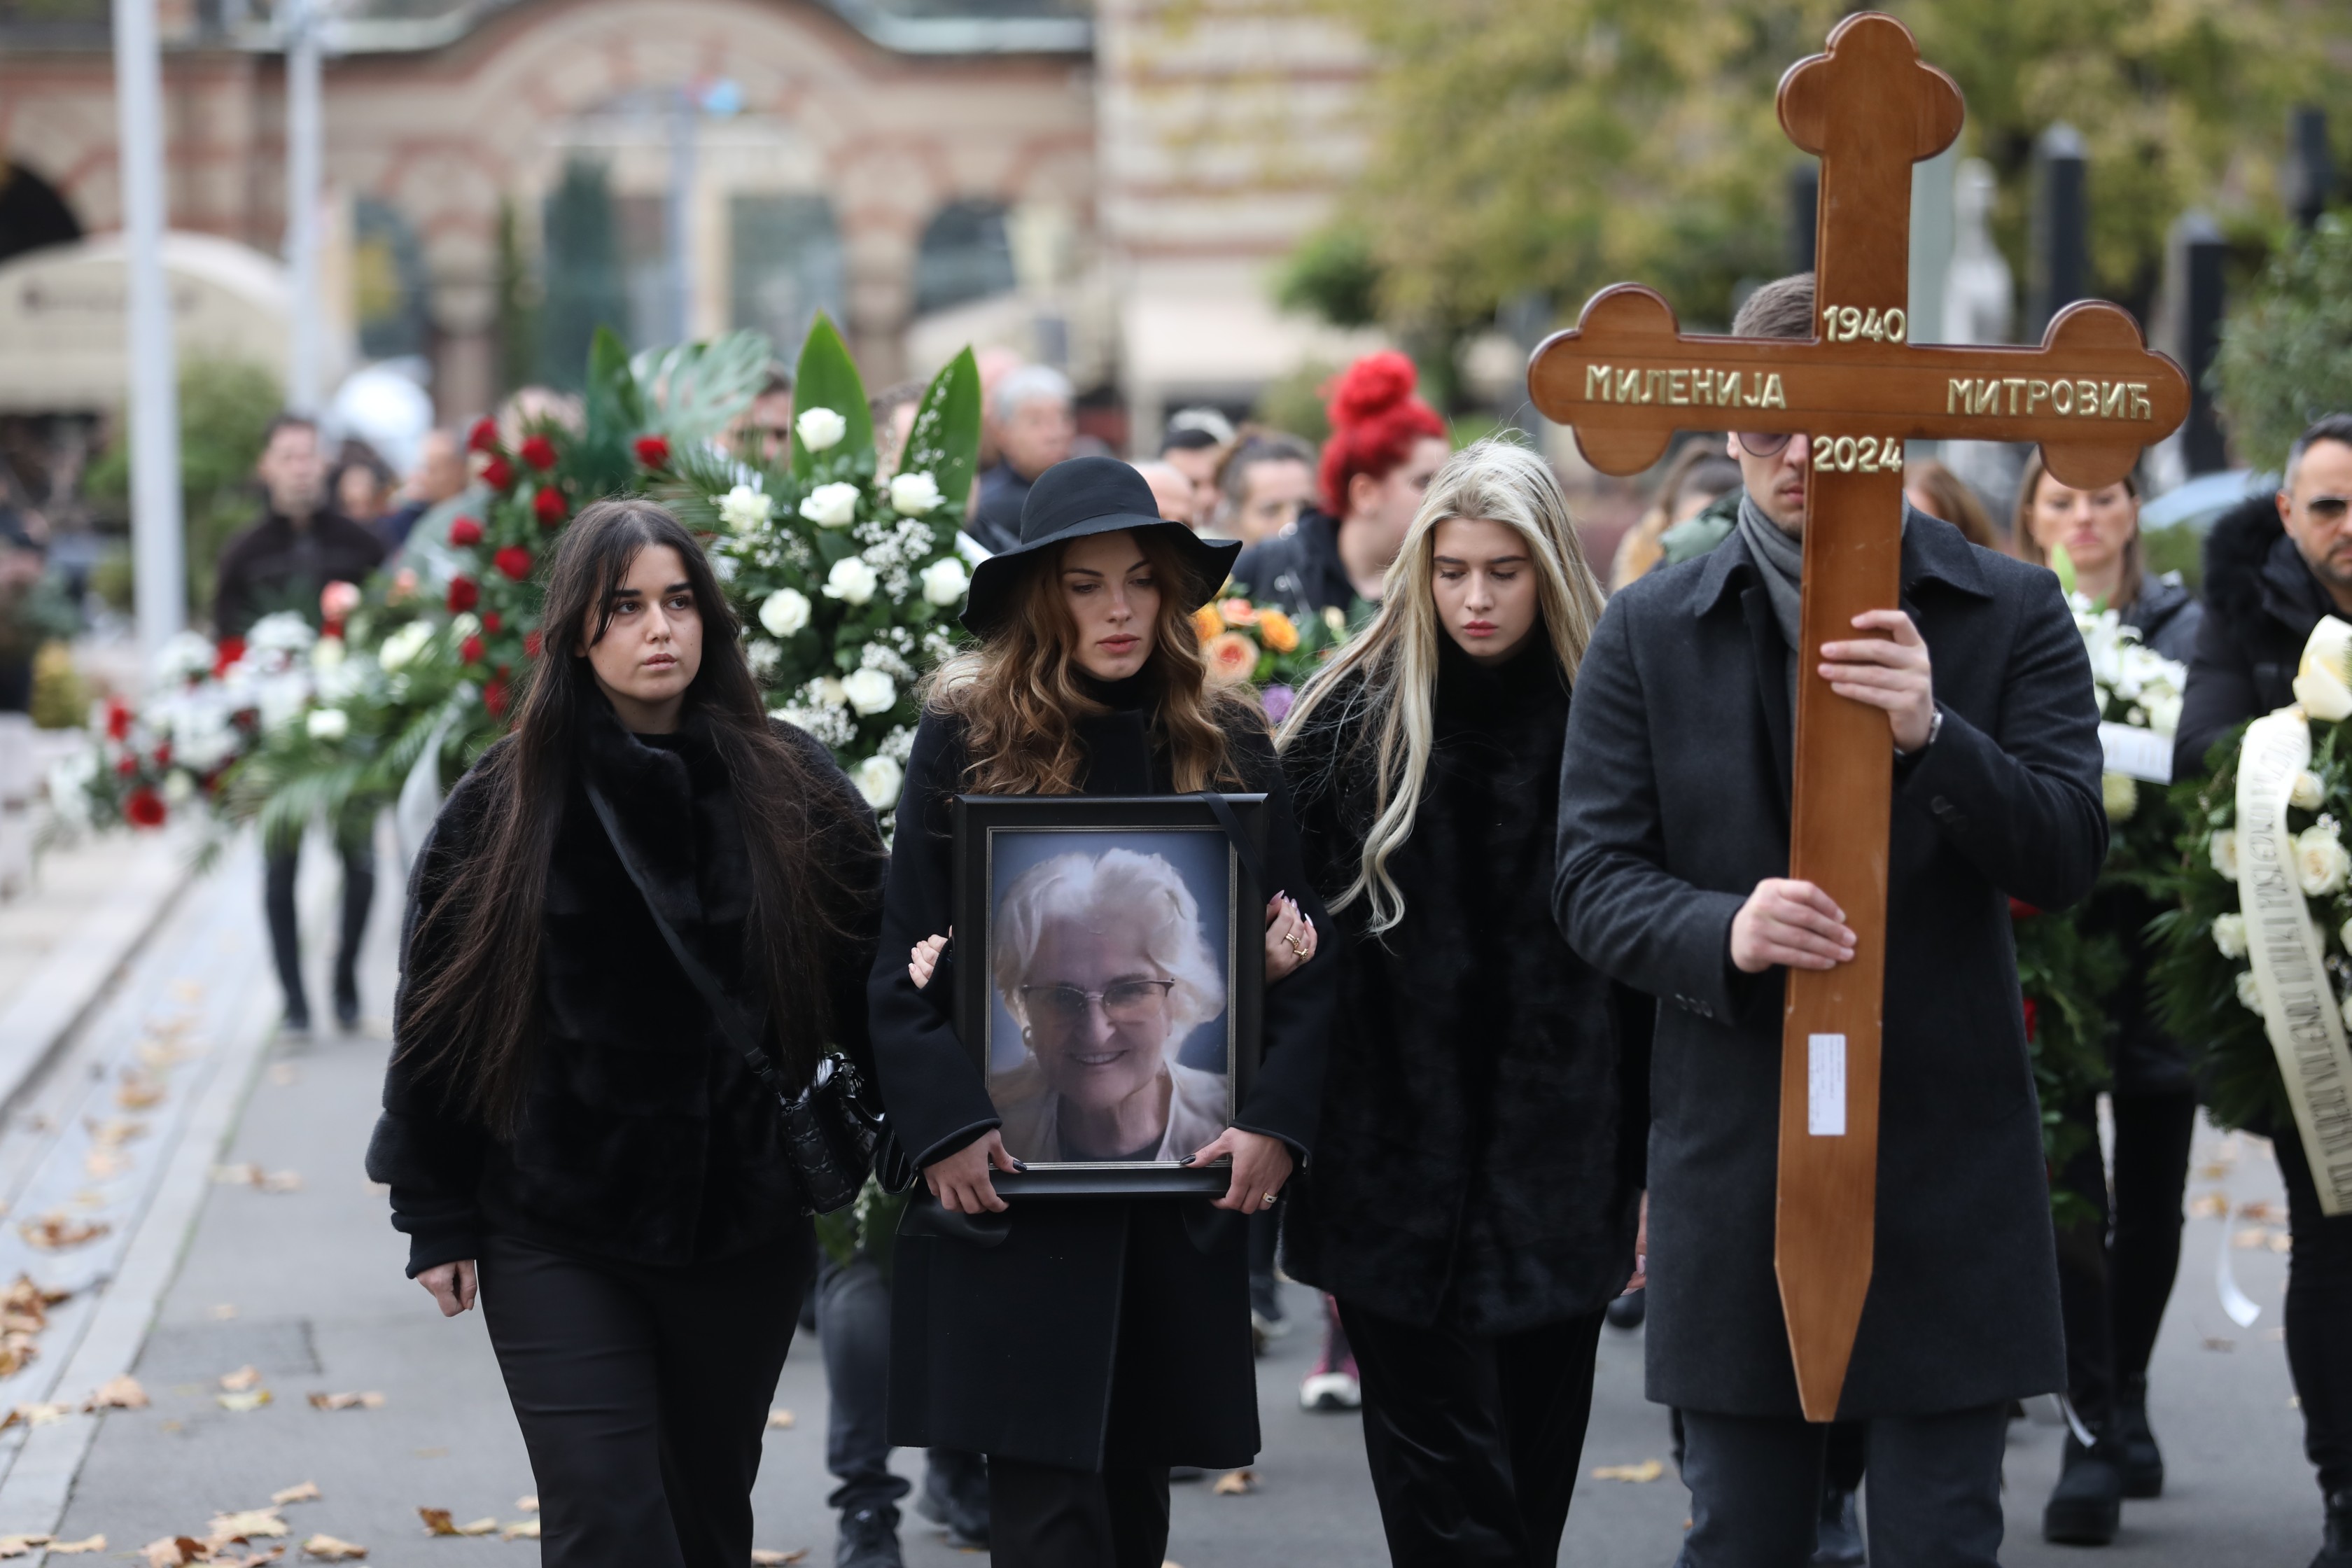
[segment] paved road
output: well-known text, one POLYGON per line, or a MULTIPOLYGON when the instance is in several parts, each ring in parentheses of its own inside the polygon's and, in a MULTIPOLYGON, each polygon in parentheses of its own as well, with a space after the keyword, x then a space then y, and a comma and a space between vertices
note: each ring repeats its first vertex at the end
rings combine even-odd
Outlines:
MULTIPOLYGON (((258 900, 249 862, 236 861, 216 903, 201 884, 125 983, 123 1010, 203 1005, 214 1078, 180 1084, 191 1119, 177 1162, 160 1147, 144 1159, 299 1173, 293 1191, 226 1184, 124 1204, 118 1300, 94 1291, 82 1310, 135 1326, 122 1356, 153 1400, 150 1408, 68 1416, 34 1435, 81 1462, 58 1531, 67 1540, 103 1531, 116 1553, 172 1532, 200 1534, 215 1510, 262 1505, 278 1489, 310 1480, 322 1497, 285 1510, 298 1536, 320 1531, 370 1546, 372 1565, 530 1563, 529 1542, 425 1539, 415 1509, 514 1522, 533 1482, 477 1314, 445 1322, 401 1272, 403 1247, 359 1170, 387 1046, 381 1021, 358 1037, 263 1044, 268 980, 257 960, 258 900), (222 1408, 217 1379, 250 1364, 274 1397, 249 1412, 222 1408), (380 1406, 317 1410, 311 1393, 381 1393, 380 1406), (216 1101, 234 1113, 211 1131, 197 1112, 216 1101), (238 1072, 240 1031, 252 1031, 250 1061, 238 1072), (141 1285, 138 1257, 166 1258, 141 1285)), ((2228 1322, 2216 1303, 2212 1268, 2224 1236, 2258 1221, 2193 1219, 2182 1286, 2158 1352, 2152 1409, 2176 1478, 2167 1499, 2130 1506, 2116 1563, 2301 1568, 2316 1546, 2317 1510, 2275 1334, 2284 1259, 2265 1247, 2231 1251, 2240 1282, 2264 1313, 2250 1331, 2228 1322)), ((1385 1560, 1354 1417, 1300 1413, 1294 1391, 1313 1353, 1311 1294, 1293 1288, 1294 1331, 1261 1364, 1265 1447, 1251 1494, 1218 1495, 1205 1483, 1178 1489, 1170 1557, 1184 1568, 1372 1563, 1385 1560)), ((1664 1415, 1640 1398, 1640 1337, 1610 1332, 1602 1347, 1593 1421, 1562 1563, 1663 1568, 1675 1558, 1687 1499, 1671 1471, 1649 1485, 1591 1479, 1592 1468, 1669 1458, 1664 1415)), ((797 1420, 772 1433, 757 1496, 760 1545, 830 1562, 832 1531, 822 1459, 824 1394, 814 1345, 795 1344, 775 1402, 797 1420)), ((90 1089, 94 1042, 66 1061, 47 1092, 49 1131, 19 1123, 0 1139, 0 1178, 16 1205, 63 1161, 87 1161, 67 1113, 90 1089)), ((2059 1430, 2030 1420, 2013 1428, 2008 1479, 2012 1564, 2083 1563, 2086 1555, 2040 1542, 2038 1509, 2055 1471, 2059 1430)), ((2279 1201, 2265 1150, 2207 1137, 2195 1193, 2227 1191, 2233 1205, 2279 1201)), ((380 1016, 389 993, 394 879, 386 878, 367 971, 367 1001, 380 1016)), ((101 1369, 96 1336, 59 1319, 34 1367, 101 1369)), ((42 1478, 25 1464, 0 1479, 0 1530, 18 1530, 42 1478)), ((919 1568, 973 1562, 909 1520, 908 1561, 919 1568)), ((0 1382, 0 1402, 80 1398, 79 1385, 34 1394, 29 1373, 0 1382)), ((324 856, 313 856, 307 898, 324 915, 324 856)), ((74 1266, 68 1255, 34 1262, 43 1279, 74 1266)))

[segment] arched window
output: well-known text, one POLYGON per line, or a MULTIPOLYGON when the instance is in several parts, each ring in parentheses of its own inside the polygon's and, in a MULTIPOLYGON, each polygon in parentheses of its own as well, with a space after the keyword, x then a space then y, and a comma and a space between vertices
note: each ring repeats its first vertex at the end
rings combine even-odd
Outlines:
POLYGON ((83 237, 82 226, 60 194, 49 183, 17 163, 0 163, 0 261, 38 247, 72 242, 83 237))
POLYGON ((920 315, 1013 289, 1016 280, 1006 233, 1005 209, 1002 203, 983 200, 959 200, 944 205, 933 216, 922 237, 917 262, 915 311, 920 315))
POLYGON ((822 310, 838 323, 844 317, 845 260, 830 203, 820 195, 736 195, 730 199, 730 321, 734 327, 759 330, 788 358, 795 354, 815 314, 822 310))

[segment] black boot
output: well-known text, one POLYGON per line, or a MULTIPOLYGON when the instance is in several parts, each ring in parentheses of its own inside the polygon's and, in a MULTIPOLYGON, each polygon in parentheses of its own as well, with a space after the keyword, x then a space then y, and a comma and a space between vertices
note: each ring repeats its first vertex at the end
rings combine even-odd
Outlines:
POLYGON ((2043 1528, 2044 1540, 2057 1544, 2104 1545, 2112 1542, 2118 1527, 2124 1488, 2123 1471, 2109 1442, 2087 1448, 2070 1434, 2065 1440, 2063 1471, 2045 1507, 2043 1528))
POLYGON ((862 1508, 842 1515, 836 1547, 835 1568, 905 1568, 897 1531, 897 1509, 886 1506, 862 1508))
POLYGON ((1645 1316, 1645 1289, 1638 1289, 1612 1299, 1605 1310, 1607 1321, 1612 1327, 1629 1331, 1643 1325, 1645 1316))
POLYGON ((961 1551, 986 1551, 990 1531, 990 1500, 984 1461, 981 1456, 955 1450, 932 1449, 928 1456, 925 1480, 914 1504, 919 1516, 945 1529, 949 1545, 961 1551))
POLYGON ((2161 1495, 2164 1482, 2164 1461, 2149 1425, 2146 1405, 2147 1379, 2142 1375, 2117 1379, 2112 1422, 2114 1440, 2124 1478, 2124 1496, 2127 1499, 2153 1499, 2161 1495))
POLYGON ((2352 1489, 2347 1489, 2327 1498, 2324 1547, 2312 1562, 2311 1568, 2352 1568, 2352 1489))
POLYGON ((1835 1568, 1857 1568, 1867 1561, 1858 1514, 1856 1492, 1832 1484, 1824 1485, 1817 1530, 1817 1546, 1810 1563, 1815 1565, 1832 1565, 1835 1568))

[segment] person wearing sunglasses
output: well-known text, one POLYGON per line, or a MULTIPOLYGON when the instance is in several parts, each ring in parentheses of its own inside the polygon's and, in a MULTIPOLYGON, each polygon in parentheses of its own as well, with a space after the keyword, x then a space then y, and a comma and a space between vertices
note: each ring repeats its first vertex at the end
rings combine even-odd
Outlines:
MULTIPOLYGON (((2185 690, 2175 754, 2175 777, 2201 775, 2211 750, 2244 721, 2289 704, 2303 648, 2321 617, 2352 618, 2352 414, 2338 413, 2313 423, 2292 447, 2277 495, 2253 497, 2217 521, 2205 547, 2205 616, 2185 690)), ((2325 1545, 2313 1568, 2352 1568, 2352 1356, 2344 1347, 2341 1326, 2352 1321, 2352 1215, 2326 1216, 2301 1139, 2289 1123, 2248 1128, 2271 1139, 2287 1195, 2293 1257, 2284 1307, 2285 1349, 2305 1432, 2305 1447, 2325 1500, 2325 1545)))

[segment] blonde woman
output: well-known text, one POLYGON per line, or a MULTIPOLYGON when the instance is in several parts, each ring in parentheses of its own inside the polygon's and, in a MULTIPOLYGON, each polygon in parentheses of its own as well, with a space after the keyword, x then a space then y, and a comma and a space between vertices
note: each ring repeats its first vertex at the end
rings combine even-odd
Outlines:
POLYGON ((1360 1372, 1368 1456, 1395 1562, 1509 1565, 1554 1562, 1576 1479, 1603 1311, 1636 1275, 1645 1091, 1621 1023, 1645 1036, 1646 1016, 1569 950, 1549 914, 1558 780, 1572 685, 1602 596, 1577 545, 1566 500, 1545 461, 1520 445, 1488 439, 1458 453, 1437 472, 1386 579, 1380 615, 1303 692, 1280 737, 1313 881, 1346 934, 1315 1164, 1296 1175, 1284 1232, 1287 1272, 1333 1295, 1360 1372))

